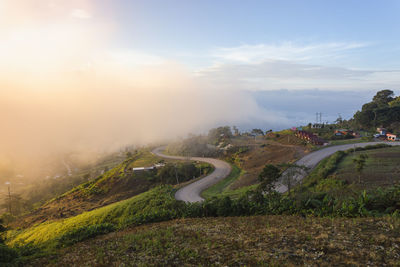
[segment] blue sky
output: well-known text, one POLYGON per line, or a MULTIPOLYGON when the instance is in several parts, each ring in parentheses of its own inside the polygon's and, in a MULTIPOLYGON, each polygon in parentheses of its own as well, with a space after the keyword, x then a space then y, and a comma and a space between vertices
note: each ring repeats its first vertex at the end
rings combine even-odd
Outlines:
POLYGON ((93 12, 93 19, 109 17, 116 24, 111 48, 124 51, 134 51, 135 55, 146 55, 143 60, 158 62, 173 61, 182 64, 192 72, 196 78, 213 90, 237 90, 250 92, 263 109, 277 111, 287 119, 286 124, 301 121, 313 120, 314 114, 313 110, 325 112, 327 120, 334 120, 340 112, 344 118, 350 118, 354 112, 373 96, 376 91, 386 88, 399 92, 400 78, 400 7, 400 1, 345 0, 337 1, 296 0, 270 1, 248 1, 230 0, 208 1, 175 0, 165 1, 148 0, 144 1, 121 0, 117 1, 102 1, 93 12), (278 101, 286 94, 292 95, 283 102, 278 101))
MULTIPOLYGON (((249 1, 190 1, 184 0, 156 1, 152 0, 142 1, 122 0, 118 1, 105 1, 99 12, 113 16, 118 26, 117 37, 113 46, 134 49, 172 59, 181 60, 189 65, 207 66, 213 59, 211 55, 218 48, 230 48, 245 45, 269 45, 282 46, 285 42, 300 47, 335 43, 360 45, 357 49, 342 51, 343 58, 328 61, 329 65, 339 65, 346 67, 367 69, 394 69, 399 67, 400 3, 399 1, 249 1)), ((319 62, 318 57, 309 61, 319 62)))

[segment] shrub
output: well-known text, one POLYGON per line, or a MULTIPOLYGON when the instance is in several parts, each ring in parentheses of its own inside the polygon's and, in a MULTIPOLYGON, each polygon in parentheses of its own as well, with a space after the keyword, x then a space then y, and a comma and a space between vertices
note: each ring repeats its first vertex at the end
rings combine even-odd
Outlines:
POLYGON ((59 245, 62 246, 68 246, 76 243, 96 236, 102 234, 108 233, 113 231, 116 229, 114 225, 109 223, 100 223, 102 224, 97 224, 88 226, 84 226, 73 230, 63 235, 59 238, 59 245))

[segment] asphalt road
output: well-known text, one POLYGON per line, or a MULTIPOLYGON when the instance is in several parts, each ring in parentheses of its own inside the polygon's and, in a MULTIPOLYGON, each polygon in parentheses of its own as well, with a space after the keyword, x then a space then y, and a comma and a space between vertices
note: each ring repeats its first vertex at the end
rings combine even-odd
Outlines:
POLYGON ((165 158, 171 159, 186 160, 199 161, 208 163, 214 166, 215 170, 210 174, 203 178, 183 187, 176 192, 175 197, 178 200, 182 200, 186 202, 200 202, 204 200, 200 195, 201 192, 223 179, 229 175, 231 171, 231 166, 227 162, 220 160, 212 158, 194 157, 190 157, 172 156, 163 154, 162 152, 166 147, 160 147, 153 150, 152 153, 158 156, 165 158))
MULTIPOLYGON (((296 162, 295 164, 306 167, 312 169, 323 159, 333 154, 338 151, 342 151, 350 149, 356 147, 364 147, 370 145, 382 144, 395 145, 400 145, 400 142, 369 142, 365 143, 361 143, 341 145, 329 147, 313 152, 305 156, 296 162)), ((277 191, 282 193, 288 190, 287 186, 282 184, 282 182, 278 182, 275 188, 277 191)), ((296 183, 303 179, 307 174, 306 172, 302 171, 300 174, 296 175, 294 183, 296 183)))
MULTIPOLYGON (((186 157, 165 155, 162 152, 166 147, 160 147, 153 150, 153 154, 165 158, 183 160, 189 160, 206 162, 213 165, 215 168, 214 172, 207 176, 188 185, 183 187, 176 192, 175 197, 178 200, 182 200, 186 202, 200 202, 204 200, 200 195, 201 192, 221 180, 228 176, 231 170, 231 166, 227 162, 212 158, 192 157, 186 157)), ((400 145, 400 142, 368 142, 366 143, 361 143, 341 145, 324 148, 309 154, 300 159, 295 163, 298 165, 307 167, 309 170, 314 168, 321 160, 340 150, 347 150, 356 147, 362 147, 379 144, 400 145)), ((283 193, 289 189, 281 181, 276 184, 276 191, 283 193)), ((302 180, 308 173, 304 171, 303 171, 295 176, 293 183, 296 183, 302 180)))

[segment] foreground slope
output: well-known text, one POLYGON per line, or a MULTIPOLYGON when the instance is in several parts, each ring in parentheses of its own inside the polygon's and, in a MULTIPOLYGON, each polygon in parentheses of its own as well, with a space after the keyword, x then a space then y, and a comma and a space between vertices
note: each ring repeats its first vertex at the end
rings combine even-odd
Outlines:
POLYGON ((13 230, 8 232, 8 238, 7 243, 12 246, 31 244, 40 247, 46 248, 63 246, 83 239, 91 235, 92 229, 98 234, 111 231, 131 225, 135 225, 157 221, 173 219, 178 217, 179 208, 172 195, 172 186, 160 186, 141 194, 128 199, 111 204, 106 206, 82 213, 73 217, 44 222, 22 230, 13 230))
POLYGON ((306 218, 295 216, 254 216, 248 217, 205 218, 199 219, 183 219, 137 227, 95 238, 62 250, 56 256, 39 259, 31 263, 31 266, 155 266, 295 266, 301 265, 314 266, 392 266, 398 264, 400 257, 399 243, 400 239, 400 223, 398 219, 384 218, 362 218, 358 219, 328 218, 306 218))

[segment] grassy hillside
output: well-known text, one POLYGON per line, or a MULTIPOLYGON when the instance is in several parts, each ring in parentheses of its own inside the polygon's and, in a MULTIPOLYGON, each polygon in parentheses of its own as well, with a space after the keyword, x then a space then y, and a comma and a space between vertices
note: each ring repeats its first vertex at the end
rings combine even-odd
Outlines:
POLYGON ((207 218, 199 219, 184 219, 141 226, 96 238, 59 251, 58 255, 38 259, 30 263, 30 266, 116 266, 122 264, 126 266, 235 266, 297 266, 301 265, 314 266, 361 266, 386 265, 393 266, 397 264, 400 254, 398 247, 398 240, 400 233, 400 220, 391 218, 371 219, 370 218, 354 219, 305 218, 294 216, 253 216, 247 217, 207 218))
POLYGON ((122 201, 69 218, 50 222, 45 222, 35 226, 22 230, 16 230, 8 233, 8 244, 12 246, 31 244, 40 247, 55 247, 60 246, 78 241, 85 238, 93 233, 101 233, 125 227, 128 225, 133 225, 175 218, 177 213, 176 202, 172 195, 172 187, 168 186, 162 186, 126 200, 122 201))
POLYGON ((202 192, 201 194, 203 198, 210 198, 216 196, 220 196, 222 193, 230 191, 229 189, 230 185, 244 173, 244 171, 237 166, 233 164, 231 164, 232 169, 231 172, 228 177, 227 177, 221 181, 210 187, 202 192))
POLYGON ((372 191, 376 189, 392 186, 400 182, 399 178, 395 175, 400 171, 399 167, 400 161, 400 148, 380 144, 373 146, 368 146, 364 148, 356 148, 356 152, 352 149, 345 151, 339 151, 329 157, 322 160, 297 189, 298 192, 308 190, 321 193, 326 192, 336 197, 347 197, 355 194, 363 190, 372 191), (353 160, 361 154, 369 155, 361 175, 362 179, 361 183, 358 182, 358 177, 353 160))
MULTIPOLYGON (((171 176, 170 172, 163 172, 163 177, 158 177, 158 171, 141 172, 137 173, 132 172, 133 167, 151 166, 159 161, 176 162, 172 160, 165 160, 154 155, 148 150, 141 150, 115 167, 94 179, 75 187, 71 190, 49 201, 42 206, 32 212, 21 217, 13 223, 13 227, 27 227, 31 225, 48 221, 66 218, 77 215, 85 211, 92 210, 119 201, 126 199, 146 191, 153 187, 163 183, 175 183, 175 171, 172 171, 173 175, 172 179, 166 179, 171 176)), ((179 161, 176 166, 180 181, 186 181, 193 178, 193 175, 199 175, 200 165, 202 170, 206 173, 211 169, 210 164, 199 163, 187 169, 187 163, 179 161)), ((172 168, 168 164, 165 168, 172 168)))
MULTIPOLYGON (((387 216, 393 219, 392 229, 399 228, 393 224, 399 224, 399 214, 400 208, 398 200, 400 195, 400 186, 394 187, 376 194, 361 193, 355 197, 344 199, 338 199, 324 193, 310 194, 299 193, 290 197, 275 193, 263 195, 258 191, 248 192, 235 200, 228 197, 215 198, 199 203, 185 203, 181 201, 176 201, 173 196, 174 191, 171 186, 162 186, 128 199, 69 218, 39 224, 26 229, 9 231, 7 235, 7 244, 15 248, 21 259, 26 261, 26 256, 37 257, 42 253, 47 254, 57 252, 60 248, 69 246, 100 234, 104 234, 128 227, 180 218, 187 218, 206 217, 212 221, 214 217, 266 215, 302 215, 301 218, 311 215, 321 217, 348 217, 387 216)), ((152 244, 156 244, 156 249, 161 249, 158 244, 164 245, 166 241, 159 241, 151 234, 150 240, 144 243, 145 249, 152 249, 152 244)), ((225 239, 234 240, 239 233, 227 232, 225 239)), ((210 232, 218 235, 226 230, 221 226, 210 232)), ((179 249, 179 243, 175 244, 173 240, 166 248, 179 249)), ((252 227, 251 217, 242 217, 252 227)), ((280 227, 286 227, 282 219, 280 227)), ((188 251, 184 256, 190 256, 192 252, 188 251)), ((197 235, 202 237, 204 233, 200 231, 197 235)), ((383 220, 375 218, 371 221, 383 220)), ((150 254, 162 253, 157 251, 150 254)), ((227 229, 236 227, 232 225, 227 229)), ((228 219, 222 219, 223 223, 228 219)), ((222 244, 228 242, 222 240, 222 244)), ((249 242, 254 239, 250 238, 249 242)))
POLYGON ((392 185, 396 183, 400 182, 400 147, 391 147, 382 149, 363 151, 359 151, 352 155, 346 155, 338 165, 335 175, 336 178, 347 182, 348 183, 358 183, 357 174, 355 170, 354 163, 352 162, 353 158, 358 156, 361 154, 367 154, 368 156, 365 167, 362 173, 362 182, 360 186, 361 188, 370 189, 378 187, 383 187, 392 185))

